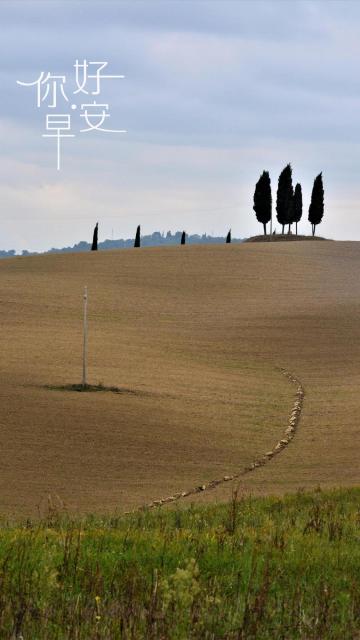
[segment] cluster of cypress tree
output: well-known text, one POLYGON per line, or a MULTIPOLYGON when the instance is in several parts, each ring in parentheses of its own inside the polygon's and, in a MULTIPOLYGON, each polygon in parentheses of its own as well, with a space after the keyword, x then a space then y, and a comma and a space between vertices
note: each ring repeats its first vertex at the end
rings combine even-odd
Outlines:
MULTIPOLYGON (((290 225, 295 224, 296 228, 296 236, 298 223, 301 219, 303 206, 302 199, 302 190, 301 185, 297 183, 294 190, 292 182, 292 169, 289 163, 282 171, 278 180, 278 184, 276 205, 277 219, 282 228, 283 235, 287 225, 289 234, 292 226, 290 225)), ((255 187, 253 208, 256 214, 257 220, 263 224, 265 236, 267 232, 267 225, 270 221, 272 217, 272 200, 270 176, 268 171, 263 171, 255 187)), ((321 222, 324 212, 324 191, 322 177, 322 172, 314 180, 310 205, 308 219, 312 227, 312 235, 315 236, 315 228, 321 222)))
MULTIPOLYGON (((302 199, 302 189, 300 183, 296 184, 295 189, 293 189, 292 178, 292 169, 289 163, 281 172, 278 180, 278 184, 276 205, 277 219, 282 227, 282 232, 284 235, 285 228, 288 224, 288 231, 290 234, 291 226, 294 223, 296 227, 296 236, 298 232, 298 223, 302 217, 303 204, 302 199)), ((255 212, 257 220, 263 224, 264 234, 267 235, 267 224, 272 220, 272 202, 271 183, 270 176, 268 171, 263 171, 255 187, 253 208, 255 212)), ((314 180, 309 210, 308 219, 312 227, 312 234, 314 237, 316 226, 321 222, 324 212, 324 191, 322 177, 322 172, 314 180)), ((93 239, 91 250, 95 252, 98 248, 98 223, 96 223, 93 234, 93 239)), ((134 243, 135 248, 141 246, 140 225, 138 225, 134 243)), ((181 245, 186 245, 186 233, 184 230, 181 236, 181 245)), ((229 230, 226 239, 226 244, 231 243, 231 230, 229 230)))
MULTIPOLYGON (((288 232, 290 232, 292 223, 296 225, 296 236, 298 231, 297 226, 302 217, 302 209, 303 209, 301 184, 297 183, 294 190, 292 183, 292 169, 289 163, 282 171, 278 180, 277 198, 276 205, 277 219, 282 227, 282 234, 288 224, 288 232)), ((270 176, 268 171, 263 171, 255 187, 253 208, 256 214, 257 220, 263 224, 264 234, 267 235, 267 225, 272 218, 272 202, 271 183, 270 176)), ((314 180, 308 218, 312 227, 312 234, 314 237, 316 226, 321 222, 324 212, 324 191, 322 177, 322 172, 314 180)), ((93 232, 93 238, 91 250, 95 252, 98 248, 98 224, 97 222, 93 232)), ((134 243, 135 248, 141 246, 140 225, 138 225, 134 243)), ((186 245, 186 232, 183 231, 181 237, 181 245, 186 245)), ((231 243, 231 230, 229 231, 226 238, 226 244, 231 243)))

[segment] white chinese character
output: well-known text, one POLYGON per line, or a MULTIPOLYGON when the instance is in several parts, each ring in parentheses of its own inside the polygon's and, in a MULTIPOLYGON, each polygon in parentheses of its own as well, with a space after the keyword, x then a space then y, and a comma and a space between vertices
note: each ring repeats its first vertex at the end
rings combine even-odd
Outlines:
POLYGON ((62 134, 61 131, 70 131, 70 114, 46 114, 46 130, 50 131, 54 131, 57 133, 47 134, 42 134, 42 137, 52 137, 57 138, 57 170, 60 170, 60 138, 71 137, 75 137, 74 134, 62 134))
POLYGON ((68 102, 68 98, 65 93, 64 86, 66 82, 66 76, 61 76, 53 75, 49 73, 46 74, 42 71, 38 79, 33 82, 25 82, 17 80, 17 84, 24 86, 37 86, 37 107, 41 107, 41 102, 45 101, 49 94, 51 98, 49 106, 51 108, 56 108, 58 93, 60 91, 64 99, 68 102), (44 93, 41 97, 42 90, 42 86, 44 93))
POLYGON ((86 111, 79 116, 84 118, 88 127, 84 129, 80 129, 80 132, 85 132, 93 130, 97 130, 105 132, 112 132, 125 133, 127 130, 116 130, 106 129, 101 126, 104 122, 106 118, 110 117, 110 114, 108 113, 109 105, 104 103, 99 105, 95 100, 93 103, 81 104, 81 108, 86 111), (93 109, 95 106, 95 112, 89 113, 88 108, 93 109), (90 120, 92 119, 99 120, 95 124, 90 120), (98 107, 102 107, 101 111, 100 113, 98 107))
POLYGON ((108 62, 87 62, 85 58, 82 64, 77 59, 74 66, 75 68, 75 80, 78 88, 72 93, 76 94, 81 92, 86 94, 90 93, 85 88, 88 79, 91 78, 96 80, 96 90, 91 92, 92 95, 99 95, 101 90, 100 83, 102 79, 119 78, 125 78, 125 75, 101 75, 101 71, 108 65, 108 62), (89 65, 100 65, 97 69, 95 74, 88 74, 88 69, 89 65), (81 73, 82 77, 80 81, 80 69, 82 70, 81 73))

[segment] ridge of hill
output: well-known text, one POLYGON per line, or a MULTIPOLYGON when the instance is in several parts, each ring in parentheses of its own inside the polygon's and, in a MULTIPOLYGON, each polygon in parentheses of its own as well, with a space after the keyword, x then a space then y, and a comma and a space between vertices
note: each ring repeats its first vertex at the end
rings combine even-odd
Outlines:
POLYGON ((270 234, 266 235, 262 234, 262 235, 253 236, 244 240, 244 242, 267 242, 300 241, 319 241, 330 240, 323 237, 308 235, 284 234, 270 234))

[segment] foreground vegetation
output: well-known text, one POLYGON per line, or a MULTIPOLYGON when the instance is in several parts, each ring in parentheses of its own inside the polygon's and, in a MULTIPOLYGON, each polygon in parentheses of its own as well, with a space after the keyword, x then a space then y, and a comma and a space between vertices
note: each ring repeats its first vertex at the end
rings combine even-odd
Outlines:
POLYGON ((360 534, 359 489, 324 493, 300 494, 283 498, 234 498, 229 505, 192 507, 187 510, 144 512, 129 516, 100 518, 92 517, 76 521, 51 513, 46 521, 15 525, 3 523, 0 532, 0 625, 2 638, 46 639, 61 638, 100 638, 227 639, 360 638, 360 534))

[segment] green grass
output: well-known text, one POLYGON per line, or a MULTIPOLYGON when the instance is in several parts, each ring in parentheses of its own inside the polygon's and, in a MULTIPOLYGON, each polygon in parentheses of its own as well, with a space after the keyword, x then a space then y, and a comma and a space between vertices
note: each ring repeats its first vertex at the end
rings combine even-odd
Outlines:
POLYGON ((29 640, 76 639, 153 639, 200 640, 237 639, 351 639, 360 638, 360 489, 327 492, 301 493, 283 498, 239 498, 228 505, 192 507, 185 510, 162 510, 121 517, 89 517, 76 521, 50 512, 47 521, 20 524, 2 523, 0 530, 0 637, 29 640))

